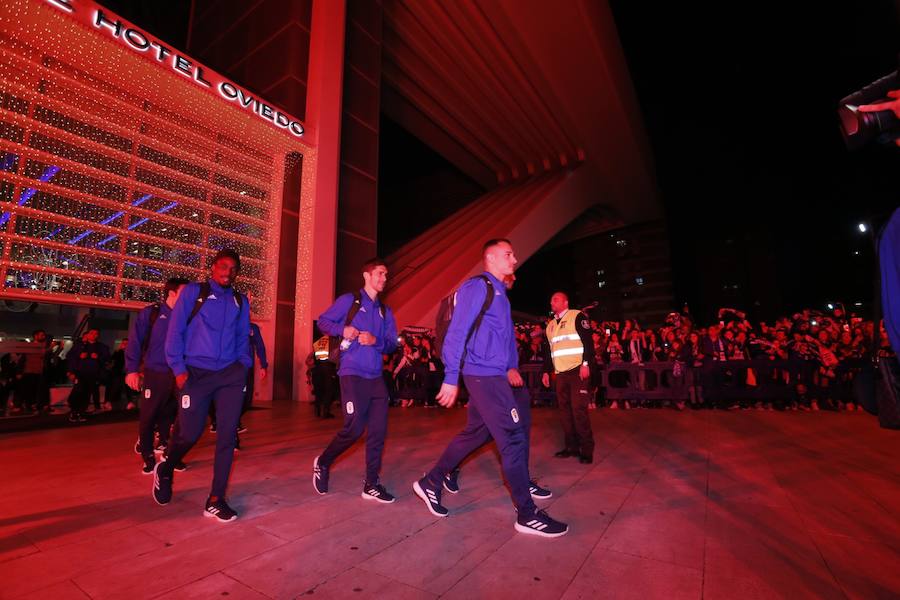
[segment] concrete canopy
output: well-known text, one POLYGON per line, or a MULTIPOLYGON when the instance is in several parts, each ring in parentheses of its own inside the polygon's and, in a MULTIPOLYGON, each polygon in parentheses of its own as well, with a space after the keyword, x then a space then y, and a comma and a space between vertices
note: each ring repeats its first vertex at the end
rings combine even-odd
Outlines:
MULTIPOLYGON (((498 206, 497 195, 527 203, 519 219, 493 219, 488 204, 480 219, 468 222, 469 238, 511 237, 521 263, 568 224, 590 209, 590 215, 604 215, 596 226, 600 231, 661 216, 650 149, 612 15, 606 2, 582 0, 559 2, 496 0, 438 3, 425 0, 387 0, 384 5, 383 111, 491 192, 482 201, 498 206), (565 183, 554 186, 530 185, 535 178, 564 174, 565 183)), ((471 240, 462 248, 442 223, 409 244, 442 239, 446 246, 427 261, 411 260, 412 253, 399 250, 391 267, 408 281, 413 271, 445 274, 425 287, 398 282, 389 295, 402 324, 427 324, 439 300, 469 274, 480 271, 480 245, 471 240)))

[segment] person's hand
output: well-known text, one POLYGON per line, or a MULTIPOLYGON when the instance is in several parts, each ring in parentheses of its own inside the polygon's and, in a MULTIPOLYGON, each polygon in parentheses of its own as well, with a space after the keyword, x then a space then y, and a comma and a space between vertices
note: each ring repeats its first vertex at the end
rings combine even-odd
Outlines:
MULTIPOLYGON (((861 105, 857 108, 859 112, 868 112, 889 111, 893 112, 896 117, 900 118, 900 90, 892 90, 887 92, 887 96, 893 100, 873 104, 861 105)), ((895 140, 895 144, 900 145, 900 139, 895 140)))
POLYGON ((439 392, 436 396, 437 401, 442 407, 451 408, 455 403, 458 392, 458 386, 445 383, 441 387, 439 392))
POLYGON ((140 391, 140 374, 135 372, 136 373, 128 373, 125 378, 125 382, 128 387, 136 391, 140 391))
POLYGON ((359 336, 360 332, 354 327, 350 325, 346 325, 343 330, 343 339, 354 340, 359 336))
POLYGON ((541 381, 543 386, 547 388, 551 387, 550 386, 550 378, 549 373, 543 373, 541 381))
POLYGON ((184 387, 185 384, 188 379, 188 372, 181 373, 183 374, 176 375, 175 380, 177 388, 180 390, 184 387))
POLYGON ((265 368, 260 368, 259 371, 260 380, 265 380, 266 376, 267 376, 267 369, 265 368))
POLYGON ((375 336, 370 333, 371 332, 363 331, 358 333, 358 341, 360 345, 366 346, 370 346, 376 344, 376 340, 375 336))
POLYGON ((509 382, 511 386, 516 388, 521 387, 525 384, 520 374, 517 369, 509 369, 507 373, 507 377, 509 382))

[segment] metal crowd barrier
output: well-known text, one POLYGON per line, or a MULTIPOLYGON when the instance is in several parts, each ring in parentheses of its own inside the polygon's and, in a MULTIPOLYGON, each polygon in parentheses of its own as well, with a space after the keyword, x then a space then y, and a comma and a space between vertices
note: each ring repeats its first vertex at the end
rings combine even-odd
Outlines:
MULTIPOLYGON (((616 363, 599 365, 593 375, 593 385, 601 389, 607 400, 688 400, 690 386, 702 386, 704 397, 708 399, 741 400, 779 400, 792 398, 798 381, 810 386, 812 374, 818 366, 818 362, 758 359, 754 360, 734 360, 710 363, 700 367, 686 366, 677 378, 673 371, 675 363, 670 361, 654 361, 643 363, 616 363)), ((520 366, 520 371, 530 392, 533 404, 551 404, 555 402, 554 390, 543 388, 541 383, 542 365, 537 362, 520 366)), ((837 368, 842 374, 857 365, 848 363, 837 368)))

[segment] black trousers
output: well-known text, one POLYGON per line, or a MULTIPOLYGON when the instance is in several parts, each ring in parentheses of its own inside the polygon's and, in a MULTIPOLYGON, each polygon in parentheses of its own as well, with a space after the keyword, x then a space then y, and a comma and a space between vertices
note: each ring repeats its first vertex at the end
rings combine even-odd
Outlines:
POLYGON ((40 410, 49 405, 50 401, 49 392, 49 383, 46 377, 42 374, 26 373, 18 381, 15 393, 16 399, 14 404, 18 407, 23 406, 30 409, 35 408, 40 410))
POLYGON ((175 394, 176 389, 174 376, 170 370, 164 372, 145 370, 143 382, 143 399, 140 404, 139 421, 139 434, 142 453, 145 459, 153 458, 154 430, 158 430, 160 443, 164 445, 168 445, 170 429, 176 417, 177 409, 175 394))
POLYGON ((565 448, 572 453, 576 453, 586 457, 593 457, 594 443, 588 408, 591 397, 589 390, 590 380, 582 380, 579 375, 580 368, 576 368, 556 375, 556 391, 559 416, 565 438, 565 448))
POLYGON ((73 387, 69 397, 70 410, 75 414, 83 414, 86 410, 90 401, 93 400, 95 408, 99 408, 100 404, 99 379, 97 374, 76 374, 77 382, 73 387))

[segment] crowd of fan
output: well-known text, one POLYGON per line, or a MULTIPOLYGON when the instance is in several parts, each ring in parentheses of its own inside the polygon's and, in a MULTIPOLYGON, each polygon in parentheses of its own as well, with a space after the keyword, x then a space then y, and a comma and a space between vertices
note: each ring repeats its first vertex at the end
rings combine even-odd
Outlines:
MULTIPOLYGON (((689 314, 670 313, 662 327, 644 329, 633 319, 623 323, 591 321, 597 375, 604 369, 615 370, 618 364, 672 363, 674 376, 688 389, 687 402, 646 402, 639 399, 624 401, 607 401, 600 377, 595 377, 595 401, 592 405, 613 408, 656 407, 669 404, 677 408, 737 408, 818 410, 822 408, 837 410, 861 410, 854 400, 852 388, 854 379, 870 356, 893 354, 882 325, 876 344, 873 323, 854 316, 847 317, 840 306, 827 313, 805 310, 771 323, 751 323, 742 311, 722 308, 718 313, 719 321, 707 326, 695 324, 689 314), (753 362, 774 360, 778 367, 766 371, 791 393, 785 399, 758 399, 753 401, 722 397, 722 387, 748 390, 760 384, 753 362)), ((543 362, 543 323, 524 323, 517 326, 521 365, 543 362)), ((644 382, 634 382, 639 388, 644 382)))
MULTIPOLYGON (((660 328, 643 328, 635 321, 614 322, 591 320, 595 360, 592 408, 601 407, 616 409, 671 407, 678 408, 742 408, 798 410, 861 410, 853 398, 852 383, 869 356, 892 354, 884 328, 880 328, 878 342, 873 344, 874 323, 854 316, 848 318, 839 306, 828 313, 806 310, 770 323, 751 323, 740 310, 720 309, 718 322, 705 326, 694 323, 689 314, 671 313, 660 328), (609 400, 600 373, 628 363, 643 365, 655 362, 670 363, 679 382, 687 389, 687 398, 668 401, 609 400), (753 368, 753 361, 773 361, 779 367, 766 371, 791 393, 783 399, 726 399, 719 393, 723 387, 746 390, 756 387, 761 371, 753 368)), ((384 373, 394 404, 406 408, 416 406, 435 407, 434 398, 443 379, 443 362, 433 350, 435 340, 426 332, 404 332, 398 351, 393 356, 385 357, 384 373)), ((515 325, 521 370, 537 373, 547 368, 545 321, 515 325)), ((540 377, 525 377, 534 398, 552 396, 540 383, 540 377)), ((628 377, 627 373, 610 373, 612 379, 617 375, 628 377)), ((639 387, 645 383, 637 380, 634 384, 639 387)))
POLYGON ((136 394, 124 385, 125 369, 124 355, 128 340, 122 340, 114 351, 99 340, 99 330, 89 329, 83 333, 77 341, 55 339, 42 330, 37 330, 31 335, 28 352, 4 353, 0 358, 0 417, 46 413, 52 412, 50 389, 69 382, 73 384, 68 394, 68 402, 73 416, 93 411, 135 409, 136 394), (104 389, 101 398, 101 385, 104 389))
MULTIPOLYGON (((592 408, 630 409, 670 405, 676 408, 723 408, 860 410, 853 399, 852 382, 869 356, 893 354, 882 326, 875 344, 874 323, 857 317, 847 317, 839 307, 827 314, 808 310, 769 323, 752 324, 740 310, 720 309, 718 322, 707 326, 696 325, 688 314, 671 313, 661 328, 643 328, 631 318, 621 322, 591 320, 595 360, 592 408), (600 373, 626 363, 643 364, 668 361, 689 392, 686 401, 609 400, 600 373), (780 367, 771 372, 793 395, 783 403, 776 400, 736 401, 719 399, 720 386, 751 388, 758 384, 755 370, 742 361, 775 360, 780 367), (727 370, 728 362, 737 366, 727 370)), ((46 351, 34 360, 4 354, 0 363, 0 413, 20 414, 49 409, 49 387, 80 375, 91 384, 74 392, 71 404, 97 410, 134 407, 133 399, 121 382, 124 376, 124 343, 113 353, 95 339, 83 339, 61 360, 61 343, 41 335, 46 351), (106 385, 105 397, 101 402, 99 384, 106 385), (95 351, 85 353, 86 346, 95 351)), ((407 331, 401 335, 399 348, 393 355, 384 357, 384 375, 393 404, 405 408, 416 406, 433 407, 444 375, 444 365, 434 347, 434 340, 429 331, 407 331)), ((545 322, 517 323, 516 329, 521 369, 537 373, 546 368, 545 322)), ((316 395, 337 401, 336 374, 327 369, 316 369, 310 360, 311 387, 318 372, 322 373, 319 386, 334 390, 316 395)), ((536 377, 526 377, 535 397, 547 393, 536 377)), ((316 406, 318 416, 330 416, 331 401, 316 406)), ((89 330, 84 338, 97 335, 89 330)), ((644 381, 632 382, 640 388, 644 381)))

